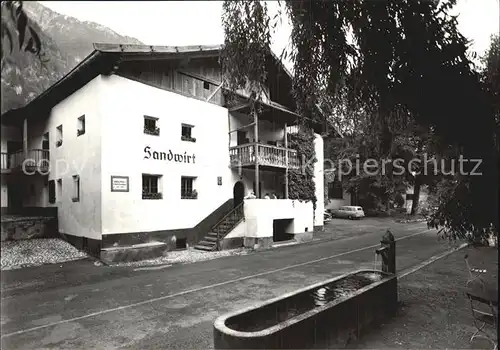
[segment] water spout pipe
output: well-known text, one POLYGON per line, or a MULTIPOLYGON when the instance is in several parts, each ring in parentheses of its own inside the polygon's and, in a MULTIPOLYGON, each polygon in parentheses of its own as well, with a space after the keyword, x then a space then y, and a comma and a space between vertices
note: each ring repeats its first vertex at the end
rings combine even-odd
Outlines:
POLYGON ((381 255, 382 259, 382 266, 381 270, 388 273, 395 274, 396 272, 396 246, 394 237, 388 229, 382 238, 381 242, 381 247, 376 250, 376 254, 381 255))

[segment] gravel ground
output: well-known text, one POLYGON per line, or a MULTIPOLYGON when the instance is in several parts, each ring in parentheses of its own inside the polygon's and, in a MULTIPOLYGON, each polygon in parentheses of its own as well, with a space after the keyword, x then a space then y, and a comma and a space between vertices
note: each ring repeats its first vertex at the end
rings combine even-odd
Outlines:
POLYGON ((38 266, 46 264, 52 264, 81 259, 89 256, 80 251, 65 241, 57 238, 49 239, 37 239, 1 242, 1 270, 10 270, 33 266, 38 266))
POLYGON ((210 260, 228 256, 243 255, 250 253, 251 249, 241 248, 221 251, 209 252, 193 249, 195 248, 191 247, 185 250, 167 252, 164 256, 153 259, 131 262, 114 264, 111 266, 151 266, 167 264, 173 264, 184 263, 184 264, 197 262, 210 260))
MULTIPOLYGON (((89 257, 86 253, 82 252, 63 240, 59 239, 33 239, 31 240, 8 241, 2 242, 1 249, 1 270, 6 270, 19 269, 24 267, 39 266, 46 264, 52 264, 65 262, 89 257)), ((242 248, 217 252, 208 252, 197 250, 191 247, 185 250, 166 252, 164 256, 153 259, 124 263, 113 264, 112 266, 152 266, 168 264, 191 263, 215 259, 227 256, 242 255, 249 253, 251 249, 242 248)))
POLYGON ((394 219, 395 222, 400 223, 413 223, 426 222, 427 220, 423 215, 419 214, 413 215, 405 213, 394 213, 390 216, 394 219))
POLYGON ((400 219, 394 220, 398 223, 413 223, 424 222, 428 221, 424 218, 420 218, 422 219, 400 219))

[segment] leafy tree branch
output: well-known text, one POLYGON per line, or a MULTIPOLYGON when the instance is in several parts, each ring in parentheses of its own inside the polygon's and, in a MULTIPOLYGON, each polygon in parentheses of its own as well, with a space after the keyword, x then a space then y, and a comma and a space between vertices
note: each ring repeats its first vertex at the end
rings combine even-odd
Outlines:
MULTIPOLYGON (((394 152, 396 139, 414 125, 431 132, 433 148, 446 159, 449 149, 467 159, 482 159, 481 176, 454 176, 453 190, 443 190, 438 209, 428 224, 441 228, 452 237, 464 237, 470 233, 480 238, 492 229, 498 233, 498 109, 495 100, 498 83, 497 45, 491 48, 488 78, 476 70, 467 53, 470 43, 458 30, 456 17, 449 14, 457 0, 406 0, 372 1, 364 0, 334 1, 284 0, 285 12, 292 24, 290 56, 294 64, 294 92, 298 113, 305 117, 312 117, 317 104, 330 104, 333 111, 341 109, 342 115, 334 114, 336 127, 352 132, 354 138, 361 140, 359 146, 382 158, 394 152)), ((223 18, 227 44, 242 51, 227 58, 232 64, 246 67, 236 71, 252 74, 260 81, 260 50, 251 50, 249 43, 262 37, 270 18, 255 2, 226 2, 223 18), (244 23, 250 23, 257 31, 247 30, 244 23), (241 18, 242 9, 247 9, 245 16, 241 18), (243 61, 253 63, 245 66, 243 61)), ((464 170, 470 172, 474 164, 467 164, 464 170)))

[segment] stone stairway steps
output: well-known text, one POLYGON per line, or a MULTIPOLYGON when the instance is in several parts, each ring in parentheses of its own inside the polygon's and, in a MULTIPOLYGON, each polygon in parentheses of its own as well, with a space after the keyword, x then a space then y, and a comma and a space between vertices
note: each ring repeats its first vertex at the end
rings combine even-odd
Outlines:
POLYGON ((217 250, 218 237, 220 241, 243 219, 244 219, 242 211, 238 211, 242 208, 240 205, 239 209, 237 208, 233 210, 238 210, 237 214, 235 215, 230 212, 228 213, 223 221, 217 224, 217 231, 220 233, 219 238, 216 232, 208 232, 204 237, 199 243, 193 247, 196 249, 206 251, 212 251, 217 250))
POLYGON ((217 242, 217 238, 210 237, 206 237, 196 245, 195 246, 194 248, 197 249, 207 251, 212 251, 216 249, 217 242))

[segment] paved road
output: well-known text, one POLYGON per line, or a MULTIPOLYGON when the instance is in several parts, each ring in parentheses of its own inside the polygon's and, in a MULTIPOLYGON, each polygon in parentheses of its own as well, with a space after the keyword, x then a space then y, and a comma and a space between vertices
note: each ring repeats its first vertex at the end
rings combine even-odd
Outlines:
POLYGON ((426 224, 396 224, 392 220, 370 219, 351 221, 338 219, 331 222, 325 232, 317 235, 321 240, 304 244, 287 246, 240 256, 228 257, 201 263, 174 266, 160 270, 146 271, 135 271, 131 268, 96 267, 90 262, 84 261, 35 269, 25 269, 22 275, 16 272, 3 273, 2 304, 2 349, 39 349, 43 348, 100 349, 119 348, 142 349, 212 349, 212 323, 217 316, 341 274, 362 268, 374 268, 374 250, 386 228, 390 227, 396 239, 404 238, 397 243, 397 270, 403 271, 451 247, 448 243, 437 241, 436 231, 426 231, 426 224))

